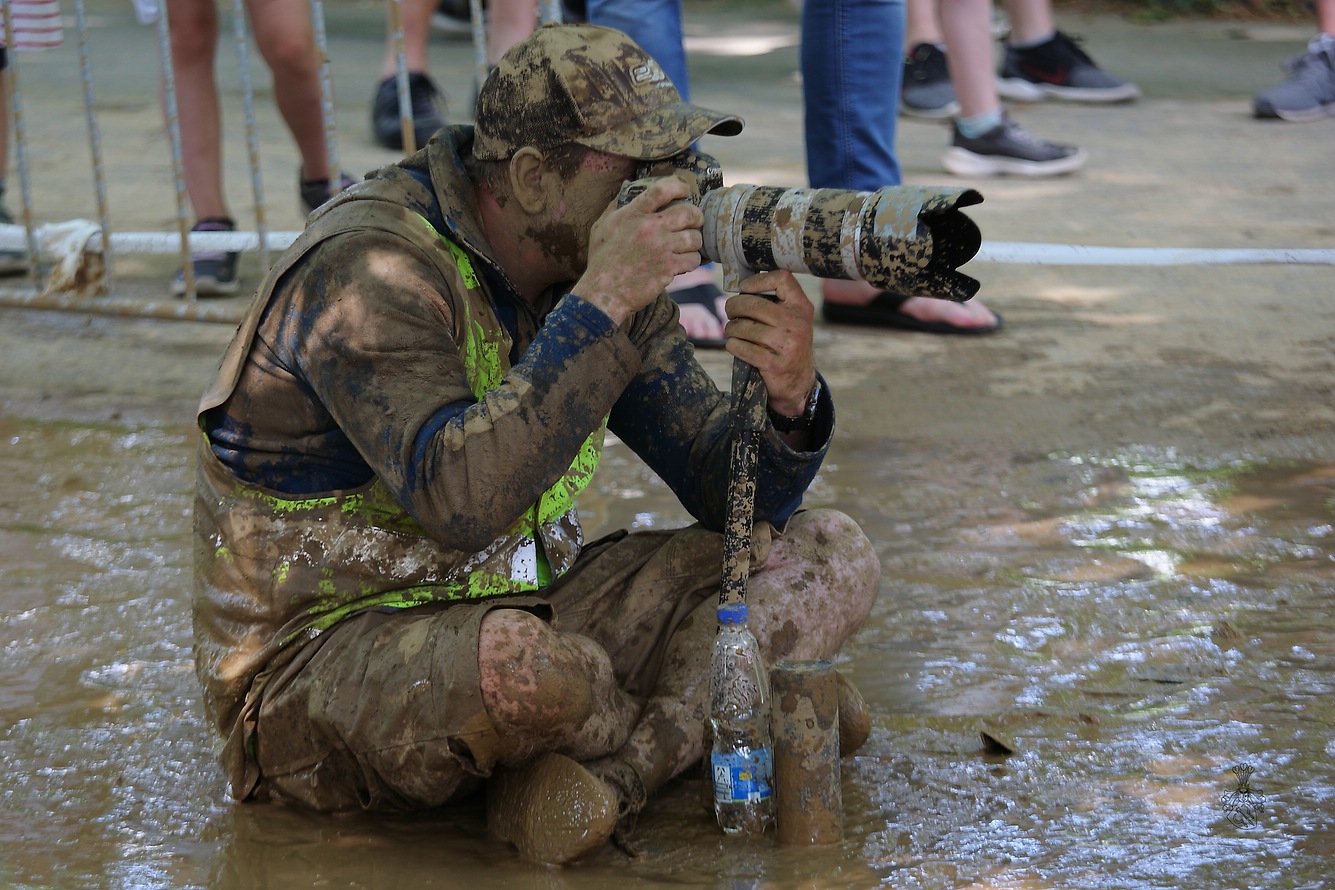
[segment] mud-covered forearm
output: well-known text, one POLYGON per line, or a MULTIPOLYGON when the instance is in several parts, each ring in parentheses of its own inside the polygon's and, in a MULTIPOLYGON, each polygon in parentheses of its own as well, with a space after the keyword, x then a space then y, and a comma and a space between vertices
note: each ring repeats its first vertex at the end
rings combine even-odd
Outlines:
MULTIPOLYGON (((609 427, 669 485, 690 514, 710 529, 723 529, 730 476, 731 402, 695 358, 670 300, 666 297, 637 316, 627 334, 645 354, 642 372, 627 386, 612 415, 609 427)), ((826 394, 817 413, 817 422, 810 433, 810 451, 795 452, 770 430, 760 438, 757 471, 756 518, 782 524, 800 505, 802 496, 818 472, 828 447, 833 426, 833 405, 826 394)))
POLYGON ((499 361, 496 356, 463 356, 456 346, 453 315, 439 293, 447 285, 424 263, 399 255, 391 279, 372 274, 349 276, 341 287, 325 293, 323 311, 311 313, 303 356, 307 379, 336 422, 376 474, 432 536, 454 549, 470 552, 486 547, 566 471, 582 443, 601 421, 638 365, 638 354, 602 314, 569 299, 554 309, 521 361, 476 399, 471 383, 482 373, 468 364, 499 361))

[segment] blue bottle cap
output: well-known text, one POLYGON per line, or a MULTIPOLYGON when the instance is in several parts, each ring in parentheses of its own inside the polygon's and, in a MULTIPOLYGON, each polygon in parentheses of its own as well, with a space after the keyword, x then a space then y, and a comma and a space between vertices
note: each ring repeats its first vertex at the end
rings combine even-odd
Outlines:
POLYGON ((718 623, 725 626, 748 623, 748 609, 744 601, 722 605, 717 609, 718 623))

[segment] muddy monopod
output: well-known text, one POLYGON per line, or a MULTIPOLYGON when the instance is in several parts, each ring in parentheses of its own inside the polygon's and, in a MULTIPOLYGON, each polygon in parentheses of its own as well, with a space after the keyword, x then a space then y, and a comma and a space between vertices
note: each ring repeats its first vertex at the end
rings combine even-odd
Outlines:
MULTIPOLYGON (((956 270, 975 255, 982 244, 979 228, 960 208, 982 203, 982 195, 972 189, 923 186, 894 186, 872 191, 791 188, 751 185, 724 186, 721 167, 711 156, 688 150, 667 161, 645 163, 636 179, 623 185, 617 203, 625 204, 647 188, 652 178, 665 173, 683 178, 691 188, 690 199, 703 213, 701 258, 721 265, 725 289, 736 293, 743 278, 753 273, 782 270, 825 278, 862 280, 887 291, 965 301, 978 292, 980 282, 956 270)), ((775 712, 779 720, 795 720, 779 727, 788 754, 783 759, 798 776, 780 777, 778 787, 799 790, 775 799, 780 840, 791 843, 829 843, 841 836, 837 722, 828 715, 837 695, 828 662, 785 667, 781 682, 786 699, 775 712)), ((732 434, 719 607, 746 602, 757 480, 758 443, 766 428, 767 393, 759 371, 735 357, 731 385, 732 434)), ((720 676, 716 646, 709 676, 720 676)))
MULTIPOLYGON (((957 209, 983 200, 978 193, 964 189, 883 189, 873 193, 823 189, 784 189, 743 186, 710 190, 699 201, 705 216, 703 254, 721 264, 727 290, 736 291, 744 275, 781 269, 828 278, 862 279, 880 288, 967 300, 978 290, 977 282, 955 270, 977 252, 982 238, 975 224, 957 209)), ((779 843, 794 845, 831 844, 842 839, 842 806, 837 681, 829 661, 786 662, 773 666, 771 709, 772 791, 779 843)), ((766 427, 767 392, 758 369, 734 357, 731 386, 732 437, 721 577, 720 606, 746 602, 756 497, 758 446, 766 427)), ((711 676, 719 671, 711 662, 711 676)))

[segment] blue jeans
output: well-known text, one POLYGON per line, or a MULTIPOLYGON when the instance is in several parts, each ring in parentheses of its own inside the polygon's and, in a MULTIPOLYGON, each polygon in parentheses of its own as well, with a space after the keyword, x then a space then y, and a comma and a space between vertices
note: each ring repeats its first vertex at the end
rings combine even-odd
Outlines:
POLYGON ((809 186, 813 187, 870 190, 901 184, 901 173, 894 151, 905 37, 905 13, 903 0, 802 0, 800 60, 804 98, 804 135, 809 186))
POLYGON ((588 0, 586 14, 590 23, 616 28, 627 34, 658 63, 677 88, 683 99, 689 101, 688 73, 682 33, 682 0, 588 0))

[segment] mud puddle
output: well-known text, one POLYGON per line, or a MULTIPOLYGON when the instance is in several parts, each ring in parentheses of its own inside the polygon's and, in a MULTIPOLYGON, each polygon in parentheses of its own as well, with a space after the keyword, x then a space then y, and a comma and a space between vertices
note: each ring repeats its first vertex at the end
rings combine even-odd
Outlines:
MULTIPOLYGON (((555 871, 523 865, 484 832, 478 808, 414 819, 331 818, 227 802, 202 717, 190 660, 190 432, 187 426, 90 426, 0 418, 0 884, 13 887, 289 887, 293 886, 595 888, 691 886, 716 888, 1321 887, 1334 846, 1335 621, 1329 608, 1335 566, 1335 466, 1309 463, 1202 465, 1169 454, 1027 455, 891 441, 851 441, 836 450, 808 500, 856 515, 878 544, 885 569, 881 598, 869 624, 845 652, 841 664, 868 698, 875 727, 869 744, 844 766, 845 841, 825 848, 795 849, 725 840, 708 819, 695 778, 672 785, 644 814, 638 835, 645 853, 633 862, 610 848, 576 867, 555 871), (983 749, 982 729, 1014 749, 1009 757, 983 749)), ((598 493, 580 502, 592 536, 609 526, 666 526, 685 521, 664 487, 617 443, 608 447, 598 493)))

